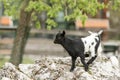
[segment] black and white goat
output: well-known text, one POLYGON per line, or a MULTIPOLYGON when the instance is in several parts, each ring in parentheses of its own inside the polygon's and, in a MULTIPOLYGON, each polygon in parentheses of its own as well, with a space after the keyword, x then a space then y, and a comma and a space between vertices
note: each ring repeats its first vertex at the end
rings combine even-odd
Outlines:
POLYGON ((89 70, 88 69, 89 64, 91 64, 96 58, 98 54, 98 48, 101 48, 101 44, 100 42, 101 40, 100 35, 101 35, 103 31, 102 30, 97 33, 94 33, 90 31, 87 31, 91 34, 88 36, 83 38, 77 39, 72 39, 65 36, 65 31, 57 33, 56 37, 54 41, 55 44, 61 44, 67 51, 71 57, 72 59, 72 65, 70 71, 73 71, 75 67, 75 62, 78 56, 79 58, 80 56, 81 61, 84 66, 85 71, 89 70), (87 62, 85 62, 86 53, 87 54, 91 56, 91 59, 87 62))

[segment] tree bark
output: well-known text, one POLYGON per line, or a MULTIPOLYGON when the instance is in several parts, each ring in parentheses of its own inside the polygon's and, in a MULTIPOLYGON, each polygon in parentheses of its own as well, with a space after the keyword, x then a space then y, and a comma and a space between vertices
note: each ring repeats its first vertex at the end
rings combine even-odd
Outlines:
POLYGON ((10 62, 17 66, 18 65, 22 62, 22 60, 24 52, 25 47, 28 37, 30 31, 30 27, 29 24, 32 12, 33 11, 29 12, 26 12, 25 9, 28 5, 29 1, 30 0, 24 0, 23 3, 23 4, 20 11, 20 15, 19 24, 17 29, 16 36, 14 40, 14 43, 11 55, 10 62))

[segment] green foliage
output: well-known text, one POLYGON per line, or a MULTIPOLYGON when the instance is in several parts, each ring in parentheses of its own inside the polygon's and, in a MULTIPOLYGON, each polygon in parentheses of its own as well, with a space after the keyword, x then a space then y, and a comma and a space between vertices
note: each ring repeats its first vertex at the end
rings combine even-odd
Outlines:
POLYGON ((57 25, 54 20, 50 19, 47 19, 46 23, 48 24, 47 29, 50 30, 51 30, 52 27, 56 27, 57 25))
POLYGON ((0 67, 1 69, 6 61, 7 63, 9 59, 8 58, 4 58, 4 56, 1 56, 0 59, 0 67))
POLYGON ((36 1, 32 1, 32 0, 29 2, 29 4, 26 9, 26 11, 30 11, 33 10, 39 13, 43 11, 51 9, 50 8, 50 6, 46 3, 40 0, 36 1))
POLYGON ((38 30, 39 29, 41 28, 40 23, 39 21, 36 21, 35 26, 38 30))
POLYGON ((108 7, 112 7, 110 8, 114 10, 120 11, 119 7, 120 9, 120 0, 110 0, 109 5, 108 3, 108 7))
POLYGON ((19 17, 19 10, 21 2, 20 0, 16 1, 18 0, 0 0, 0 2, 4 3, 3 4, 5 9, 4 14, 4 15, 13 16, 14 19, 15 17, 15 19, 19 17))
POLYGON ((83 25, 83 27, 84 27, 86 19, 87 19, 87 15, 81 15, 83 16, 79 16, 78 15, 77 20, 81 20, 83 25))
MULTIPOLYGON (((0 54, 1 58, 0 56, 0 68, 2 68, 5 63, 8 62, 9 62, 9 58, 4 57, 6 56, 1 56, 0 54)), ((31 64, 35 62, 31 59, 27 57, 28 58, 24 57, 23 60, 23 64, 31 63, 31 64)))
MULTIPOLYGON (((33 11, 34 14, 39 14, 44 11, 47 13, 47 18, 46 22, 48 25, 48 29, 51 29, 51 27, 55 27, 56 25, 55 21, 54 20, 54 19, 58 14, 60 11, 63 11, 65 15, 64 18, 67 21, 79 19, 82 20, 83 25, 84 24, 88 14, 94 16, 95 16, 98 11, 98 10, 102 9, 107 6, 103 3, 98 2, 98 0, 30 0, 28 5, 25 10, 29 12, 29 11, 33 11)), ((2 3, 3 1, 6 11, 5 9, 5 14, 10 15, 16 16, 15 14, 19 15, 19 10, 21 5, 23 1, 24 0, 0 0, 2 3)), ((120 7, 119 3, 120 5, 120 0, 112 0, 109 2, 113 4, 113 9, 115 9, 115 10, 119 8, 120 7)), ((40 24, 41 23, 36 22, 36 26, 39 26, 40 24)), ((35 21, 39 18, 35 18, 32 20, 36 20, 35 21)), ((34 15, 32 16, 37 16, 35 15, 34 15)))

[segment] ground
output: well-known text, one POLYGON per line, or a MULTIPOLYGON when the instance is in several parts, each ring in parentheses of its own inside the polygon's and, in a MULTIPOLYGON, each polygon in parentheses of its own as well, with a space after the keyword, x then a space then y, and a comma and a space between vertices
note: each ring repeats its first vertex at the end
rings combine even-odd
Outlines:
MULTIPOLYGON (((57 45, 53 43, 53 39, 49 39, 37 38, 31 38, 27 40, 29 41, 28 42, 25 49, 25 53, 28 54, 34 54, 38 55, 36 54, 45 55, 50 55, 63 56, 67 56, 67 54, 63 52, 65 52, 65 50, 59 45, 57 45)), ((0 39, 0 45, 1 45, 0 49, 0 53, 3 54, 10 54, 13 44, 13 39, 9 38, 3 38, 5 39, 0 39)))

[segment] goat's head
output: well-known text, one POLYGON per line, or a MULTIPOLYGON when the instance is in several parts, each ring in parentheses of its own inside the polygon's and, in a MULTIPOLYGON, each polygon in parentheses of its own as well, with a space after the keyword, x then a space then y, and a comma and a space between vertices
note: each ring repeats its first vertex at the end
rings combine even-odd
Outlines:
POLYGON ((89 32, 91 36, 96 37, 100 36, 103 32, 103 30, 100 30, 100 31, 96 33, 97 32, 94 32, 88 31, 88 34, 89 32))
POLYGON ((65 32, 64 30, 61 34, 60 30, 58 34, 57 32, 57 34, 54 41, 55 44, 60 44, 64 41, 65 37, 65 32))

